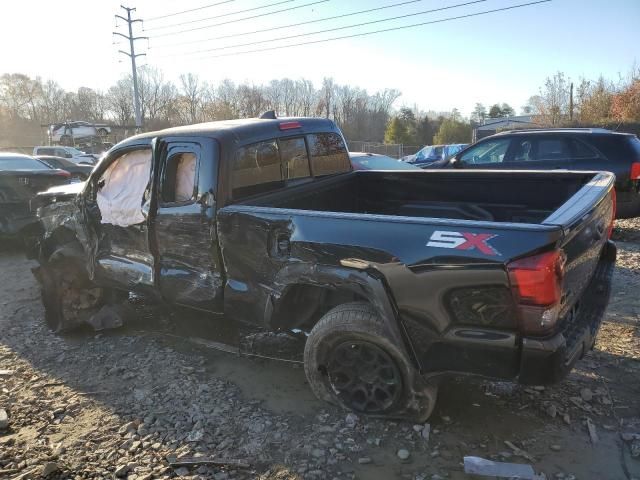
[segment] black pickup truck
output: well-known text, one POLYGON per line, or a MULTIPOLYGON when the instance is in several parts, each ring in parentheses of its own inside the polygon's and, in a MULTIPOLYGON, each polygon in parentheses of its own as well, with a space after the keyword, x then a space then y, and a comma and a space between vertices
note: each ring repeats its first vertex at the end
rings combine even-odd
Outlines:
POLYGON ((273 330, 301 330, 307 334, 304 356, 308 382, 318 397, 361 413, 419 420, 429 416, 435 401, 438 377, 448 374, 475 374, 535 385, 559 381, 593 344, 607 303, 616 250, 609 238, 615 212, 614 177, 611 173, 555 171, 352 171, 343 136, 331 120, 259 118, 174 128, 129 138, 112 148, 85 182, 40 194, 38 212, 44 229, 32 254, 40 261, 39 271, 48 325, 56 332, 72 328, 107 304, 134 292, 163 302, 226 315, 273 330))

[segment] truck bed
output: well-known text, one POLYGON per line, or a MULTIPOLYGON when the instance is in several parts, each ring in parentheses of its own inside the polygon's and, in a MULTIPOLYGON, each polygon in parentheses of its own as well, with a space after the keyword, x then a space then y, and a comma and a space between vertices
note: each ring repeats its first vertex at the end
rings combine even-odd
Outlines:
POLYGON ((549 172, 538 175, 532 172, 417 172, 359 171, 320 182, 305 184, 284 191, 247 200, 242 204, 289 209, 363 214, 518 223, 541 223, 593 178, 593 173, 578 174, 561 171, 550 177, 549 172))

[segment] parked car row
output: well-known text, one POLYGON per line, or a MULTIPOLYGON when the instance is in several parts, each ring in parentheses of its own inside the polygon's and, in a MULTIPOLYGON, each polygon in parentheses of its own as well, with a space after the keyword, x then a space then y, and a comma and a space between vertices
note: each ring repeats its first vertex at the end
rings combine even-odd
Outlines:
MULTIPOLYGON (((37 225, 38 221, 36 214, 30 207, 30 202, 38 193, 46 190, 51 187, 71 183, 85 182, 94 168, 93 164, 77 161, 81 158, 66 158, 49 155, 36 155, 32 156, 16 153, 0 153, 0 237, 27 237, 37 225)), ((49 147, 36 147, 34 151, 48 151, 49 147)))

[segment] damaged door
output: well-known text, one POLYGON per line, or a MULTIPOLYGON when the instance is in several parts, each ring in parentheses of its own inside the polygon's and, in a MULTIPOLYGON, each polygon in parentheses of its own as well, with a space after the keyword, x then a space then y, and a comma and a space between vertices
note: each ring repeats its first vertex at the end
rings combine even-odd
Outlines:
POLYGON ((177 137, 159 139, 156 145, 156 155, 161 159, 156 196, 157 200, 157 209, 151 235, 155 237, 157 282, 160 293, 166 301, 215 312, 222 312, 223 272, 217 237, 215 215, 218 168, 218 145, 215 140, 200 137, 194 138, 177 137))
POLYGON ((142 145, 125 148, 111 153, 103 164, 102 172, 98 175, 88 210, 93 217, 98 240, 95 262, 95 274, 99 283, 120 288, 126 285, 129 291, 152 292, 154 283, 153 272, 154 260, 149 243, 147 211, 152 173, 152 151, 149 145, 142 145))

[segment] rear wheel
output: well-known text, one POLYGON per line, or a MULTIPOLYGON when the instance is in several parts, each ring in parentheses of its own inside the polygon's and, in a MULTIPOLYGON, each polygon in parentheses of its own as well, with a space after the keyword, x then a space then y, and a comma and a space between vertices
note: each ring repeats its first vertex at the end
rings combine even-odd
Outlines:
POLYGON ((45 311, 45 320, 49 328, 56 333, 62 333, 75 329, 84 323, 105 304, 105 293, 104 289, 97 287, 91 283, 83 269, 74 262, 65 259, 45 264, 39 268, 38 274, 41 284, 42 294, 45 311))
POLYGON ((104 128, 99 128, 97 131, 97 132, 100 137, 104 137, 108 135, 110 133, 104 128))
POLYGON ((373 307, 365 303, 349 303, 335 308, 326 314, 313 329, 307 340, 305 348, 305 370, 310 386, 318 398, 362 414, 410 419, 414 421, 423 421, 432 413, 437 394, 437 387, 426 383, 418 374, 401 349, 391 341, 384 324, 373 307))

